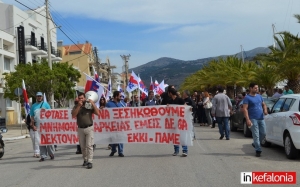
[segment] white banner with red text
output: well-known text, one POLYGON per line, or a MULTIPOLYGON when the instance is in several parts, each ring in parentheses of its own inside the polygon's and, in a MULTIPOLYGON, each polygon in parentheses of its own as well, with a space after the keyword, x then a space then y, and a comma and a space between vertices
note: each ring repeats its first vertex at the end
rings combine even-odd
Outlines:
MULTIPOLYGON (((94 142, 96 144, 127 143, 162 144, 171 144, 193 146, 193 132, 192 115, 190 110, 190 106, 182 105, 168 105, 170 106, 160 105, 162 106, 129 107, 109 108, 99 109, 100 113, 99 116, 93 114, 94 142)), ((39 109, 35 111, 36 120, 40 137, 40 145, 67 145, 78 144, 79 139, 77 132, 77 126, 76 119, 71 117, 71 109, 39 109)))

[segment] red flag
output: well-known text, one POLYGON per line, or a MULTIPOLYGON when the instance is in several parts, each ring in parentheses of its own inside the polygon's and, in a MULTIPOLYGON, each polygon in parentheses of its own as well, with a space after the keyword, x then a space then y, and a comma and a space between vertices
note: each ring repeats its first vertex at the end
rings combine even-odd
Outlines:
POLYGON ((153 86, 152 76, 151 79, 149 90, 154 90, 154 84, 153 86))

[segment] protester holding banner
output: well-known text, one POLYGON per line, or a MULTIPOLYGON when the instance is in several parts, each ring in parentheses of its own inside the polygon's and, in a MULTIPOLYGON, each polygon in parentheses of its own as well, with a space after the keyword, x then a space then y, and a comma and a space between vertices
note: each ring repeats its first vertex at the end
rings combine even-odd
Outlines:
MULTIPOLYGON (((174 105, 172 104, 181 105, 185 105, 185 101, 181 98, 177 96, 177 92, 174 88, 170 88, 169 90, 168 88, 168 95, 170 98, 167 103, 167 105, 174 105)), ((183 153, 182 156, 185 157, 187 156, 188 152, 188 147, 183 145, 182 148, 183 153)), ((179 153, 179 145, 174 145, 174 151, 173 156, 177 156, 179 153)))
MULTIPOLYGON (((114 91, 113 94, 113 100, 108 102, 106 105, 107 108, 124 107, 120 102, 122 97, 122 96, 121 92, 117 91, 114 91)), ((111 148, 111 152, 109 156, 115 156, 113 155, 117 152, 116 148, 118 145, 118 153, 119 157, 124 157, 123 150, 123 143, 118 143, 120 144, 110 144, 112 149, 111 148)))
MULTIPOLYGON (((39 123, 35 123, 36 120, 35 111, 39 109, 51 109, 49 104, 43 100, 43 93, 41 92, 37 92, 36 97, 36 103, 33 104, 30 111, 31 121, 31 128, 36 132, 39 126, 39 123)), ((54 149, 53 145, 47 145, 45 146, 40 146, 40 152, 41 160, 40 158, 39 162, 46 161, 44 160, 48 157, 46 156, 49 155, 52 161, 54 158, 54 149)), ((35 137, 37 135, 37 133, 35 133, 35 137)), ((34 143, 37 143, 35 140, 34 143)), ((33 138, 35 139, 37 138, 33 138)))
POLYGON ((155 98, 157 102, 157 105, 161 105, 162 100, 159 94, 157 94, 156 93, 155 98))
POLYGON ((72 116, 73 118, 77 118, 78 132, 79 141, 83 158, 84 159, 83 166, 87 166, 87 169, 91 169, 93 166, 92 167, 93 155, 94 133, 93 121, 92 116, 93 113, 97 115, 99 115, 99 111, 97 107, 94 102, 90 99, 87 101, 92 105, 92 109, 86 109, 84 103, 86 102, 84 93, 79 93, 78 96, 78 104, 73 108, 72 112, 72 116))
POLYGON ((140 106, 139 99, 140 99, 136 94, 135 96, 134 94, 133 99, 131 102, 131 107, 139 107, 140 106))
MULTIPOLYGON (((172 85, 169 85, 169 86, 165 88, 165 92, 161 94, 161 96, 162 100, 161 105, 166 105, 171 98, 170 97, 168 93, 171 88, 175 89, 176 88, 172 85)), ((177 96, 177 91, 176 94, 177 96)))
POLYGON ((155 98, 154 97, 154 93, 151 89, 148 93, 148 97, 143 100, 142 105, 143 106, 152 106, 157 105, 157 102, 155 98))

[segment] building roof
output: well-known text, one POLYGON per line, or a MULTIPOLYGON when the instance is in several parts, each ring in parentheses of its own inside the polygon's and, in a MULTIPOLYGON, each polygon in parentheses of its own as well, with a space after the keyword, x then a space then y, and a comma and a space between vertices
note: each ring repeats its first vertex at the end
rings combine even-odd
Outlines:
POLYGON ((69 52, 83 51, 86 55, 87 54, 91 53, 92 49, 92 44, 90 43, 86 43, 84 44, 68 45, 62 46, 65 48, 65 52, 64 55, 68 55, 69 52))

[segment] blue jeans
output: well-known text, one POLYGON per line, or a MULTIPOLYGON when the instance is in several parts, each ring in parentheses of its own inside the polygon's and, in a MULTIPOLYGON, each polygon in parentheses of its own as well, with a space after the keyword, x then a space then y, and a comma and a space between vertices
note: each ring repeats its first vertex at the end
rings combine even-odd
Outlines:
POLYGON ((124 153, 123 152, 123 144, 121 143, 117 144, 110 144, 110 145, 112 148, 112 152, 117 152, 116 148, 118 145, 118 154, 124 153))
MULTIPOLYGON (((174 151, 175 153, 179 153, 179 148, 180 150, 179 145, 174 145, 174 151)), ((182 146, 182 149, 183 153, 188 153, 188 147, 186 146, 182 146)))
POLYGON ((253 140, 255 146, 255 150, 259 152, 261 152, 261 148, 260 141, 261 143, 264 138, 265 138, 266 134, 266 125, 264 120, 262 119, 263 120, 250 119, 250 120, 252 123, 253 124, 251 128, 253 140))
POLYGON ((217 123, 218 123, 219 131, 220 135, 223 136, 224 136, 224 129, 225 131, 225 136, 226 138, 230 138, 229 135, 230 137, 230 132, 228 123, 229 117, 216 117, 217 123))

